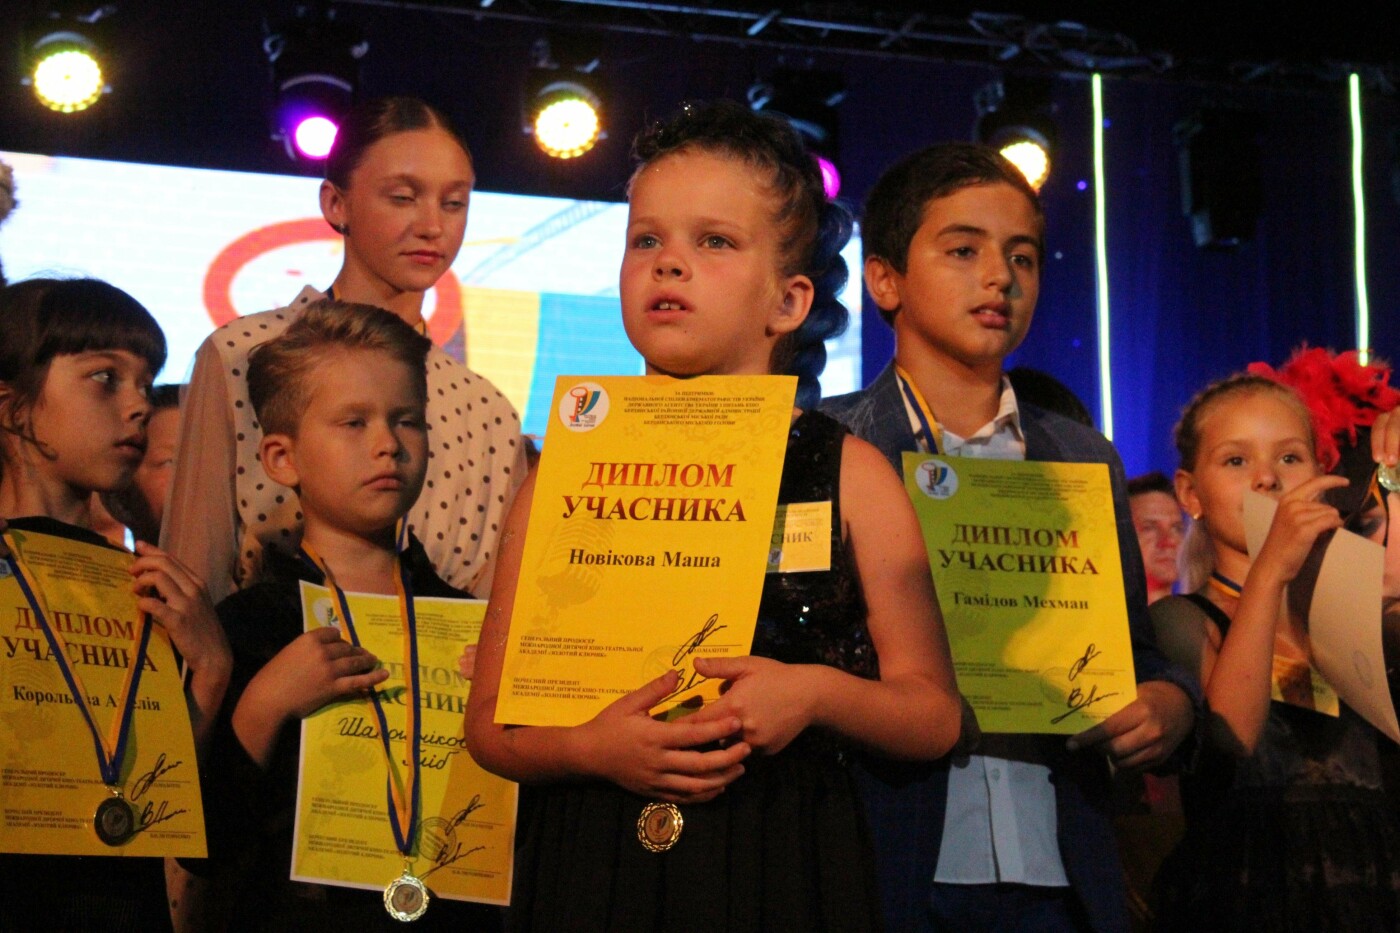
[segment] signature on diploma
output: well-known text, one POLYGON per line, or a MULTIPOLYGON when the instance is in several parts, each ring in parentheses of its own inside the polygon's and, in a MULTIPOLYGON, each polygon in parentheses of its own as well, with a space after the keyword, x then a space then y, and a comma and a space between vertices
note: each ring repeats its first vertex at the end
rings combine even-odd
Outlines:
POLYGON ((484 845, 467 848, 457 840, 455 830, 475 812, 485 806, 478 794, 473 796, 468 805, 449 818, 436 818, 423 822, 423 853, 431 857, 434 865, 420 877, 425 879, 438 870, 485 849, 484 845))
MULTIPOLYGON (((1079 685, 1072 688, 1066 700, 1067 710, 1049 721, 1053 724, 1057 724, 1076 712, 1084 710, 1097 703, 1117 695, 1117 691, 1099 694, 1097 684, 1090 686, 1086 693, 1079 685)), ((1070 666, 1067 679, 1073 681, 1088 667, 1089 663, 1102 653, 1091 642, 1080 657, 1070 666)))
POLYGON ((130 792, 130 798, 133 802, 138 800, 147 793, 159 778, 181 766, 184 762, 178 761, 171 764, 167 764, 166 754, 160 753, 157 758, 153 767, 147 772, 139 776, 133 781, 130 792))
POLYGON ((680 684, 677 689, 663 698, 662 702, 687 691, 710 679, 698 674, 688 660, 709 638, 728 627, 718 623, 718 613, 710 616, 699 631, 684 642, 672 656, 671 663, 681 674, 680 684))
MULTIPOLYGON (((165 754, 161 752, 150 770, 133 779, 129 794, 130 801, 135 804, 141 800, 161 777, 180 767, 184 761, 168 762, 165 754)), ((164 800, 157 802, 148 798, 140 808, 138 826, 135 832, 139 833, 188 811, 182 808, 171 809, 169 802, 164 800)))

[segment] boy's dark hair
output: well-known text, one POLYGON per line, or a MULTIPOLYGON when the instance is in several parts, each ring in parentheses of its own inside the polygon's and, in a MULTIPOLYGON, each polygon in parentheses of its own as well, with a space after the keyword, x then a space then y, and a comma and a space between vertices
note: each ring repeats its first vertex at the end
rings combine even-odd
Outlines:
POLYGON ((160 411, 170 409, 178 409, 180 404, 180 394, 183 386, 179 384, 162 384, 152 387, 149 398, 153 414, 160 411))
POLYGON ((771 372, 798 376, 797 406, 804 408, 814 407, 820 398, 819 377, 826 363, 825 341, 844 332, 850 315, 837 297, 846 284, 849 272, 840 252, 850 238, 853 222, 848 210, 826 198, 818 165, 790 124, 784 119, 758 113, 735 101, 719 100, 701 104, 686 104, 668 121, 647 127, 633 141, 633 155, 640 165, 632 179, 646 166, 670 154, 692 149, 729 157, 769 173, 769 187, 780 204, 774 220, 783 230, 780 246, 784 275, 806 275, 814 284, 813 306, 801 327, 777 341, 770 364, 771 372))
POLYGON ((392 96, 368 99, 357 103, 342 120, 324 167, 325 179, 342 189, 349 188, 351 175, 363 160, 368 149, 380 140, 400 132, 437 128, 449 134, 461 147, 471 162, 471 152, 461 135, 443 113, 420 99, 402 96, 392 96))
POLYGON ((407 366, 414 375, 417 393, 426 401, 426 359, 432 342, 392 313, 373 306, 324 299, 310 304, 281 335, 252 349, 247 374, 249 394, 262 433, 296 435, 301 416, 308 405, 313 388, 313 374, 325 362, 337 363, 333 352, 366 350, 384 352, 407 366))
POLYGON ((1149 493, 1163 493, 1175 499, 1175 489, 1170 479, 1160 471, 1150 471, 1150 472, 1131 478, 1127 482, 1127 494, 1129 498, 1149 493))
POLYGON ((1028 402, 1043 409, 1060 414, 1090 428, 1096 428, 1093 417, 1084 403, 1068 386, 1050 374, 1030 367, 1017 366, 1006 373, 1018 400, 1028 402))
POLYGON ((4 414, 4 429, 13 430, 15 414, 32 407, 40 393, 50 364, 55 356, 105 350, 126 350, 145 360, 153 375, 163 367, 166 357, 166 342, 160 327, 143 305, 123 290, 97 279, 61 279, 37 278, 14 283, 0 290, 0 380, 7 384, 13 396, 4 414))
MULTIPOLYGON (((1043 237, 1044 217, 1039 197, 1020 171, 993 147, 965 142, 948 142, 924 148, 905 157, 886 170, 876 182, 866 198, 861 224, 862 245, 865 259, 876 257, 886 260, 900 275, 907 272, 908 248, 923 220, 926 207, 930 202, 974 185, 1005 183, 1024 194, 1033 206, 1043 237)), ((892 323, 893 312, 880 309, 886 323, 892 323)))

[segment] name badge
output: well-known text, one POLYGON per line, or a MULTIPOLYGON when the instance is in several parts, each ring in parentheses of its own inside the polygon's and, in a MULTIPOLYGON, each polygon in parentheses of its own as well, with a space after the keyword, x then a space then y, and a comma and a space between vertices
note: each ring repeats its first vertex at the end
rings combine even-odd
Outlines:
POLYGON ((831 500, 817 502, 780 504, 777 509, 767 568, 767 573, 786 573, 824 571, 830 571, 831 535, 831 500))

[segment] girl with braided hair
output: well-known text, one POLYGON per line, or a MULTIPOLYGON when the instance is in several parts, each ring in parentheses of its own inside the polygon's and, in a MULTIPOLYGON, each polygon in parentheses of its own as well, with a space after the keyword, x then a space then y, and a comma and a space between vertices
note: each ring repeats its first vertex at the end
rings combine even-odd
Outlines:
POLYGON ((522 808, 510 925, 517 929, 862 930, 879 924, 870 843, 848 765, 854 747, 907 759, 931 759, 947 753, 959 734, 959 705, 946 641, 917 522, 901 483, 881 454, 809 407, 816 402, 824 339, 844 326, 845 312, 834 297, 846 274, 838 252, 851 232, 849 216, 824 198, 815 164, 788 125, 731 103, 691 106, 638 138, 620 290, 625 328, 653 375, 796 373, 801 380, 780 487, 780 503, 831 501, 830 570, 767 576, 750 657, 696 660, 697 673, 728 682, 720 700, 675 722, 655 722, 646 713, 678 685, 674 670, 632 692, 583 725, 567 729, 499 726, 493 719, 531 495, 523 489, 505 528, 500 567, 482 635, 467 719, 469 750, 487 768, 522 782, 522 808), (681 832, 663 852, 647 846, 638 819, 651 800, 679 806, 681 832))

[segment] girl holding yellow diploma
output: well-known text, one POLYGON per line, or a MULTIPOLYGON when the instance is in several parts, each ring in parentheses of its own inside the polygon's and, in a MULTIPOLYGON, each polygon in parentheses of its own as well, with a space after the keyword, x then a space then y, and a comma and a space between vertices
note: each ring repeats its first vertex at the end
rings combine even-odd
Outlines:
MULTIPOLYGON (((150 314, 128 294, 96 280, 33 280, 12 285, 0 293, 0 512, 10 531, 32 531, 99 545, 106 543, 90 530, 92 493, 115 491, 129 484, 142 456, 152 377, 165 361, 165 340, 150 314)), ((0 929, 158 930, 170 927, 162 860, 154 858, 0 855, 0 929)), ((163 628, 188 667, 187 694, 196 741, 202 740, 221 703, 231 667, 229 648, 201 582, 177 561, 143 541, 130 568, 140 610, 163 628)), ((140 743, 121 719, 130 713, 104 705, 92 708, 95 738, 75 729, 71 742, 94 747, 93 774, 120 773, 124 751, 140 743)), ((117 851, 135 829, 114 802, 102 801, 109 817, 93 829, 117 851)), ((6 554, 6 570, 25 580, 34 580, 20 554, 6 554)), ((134 644, 128 656, 137 664, 140 652, 134 644)), ((36 705, 18 715, 43 715, 36 705)))
MULTIPOLYGON (((523 795, 510 926, 519 929, 863 929, 879 917, 866 832, 847 765, 849 751, 862 747, 906 759, 931 759, 948 752, 959 734, 959 701, 920 532, 902 485, 881 455, 822 415, 798 410, 789 437, 779 502, 831 501, 830 570, 767 577, 752 657, 695 660, 698 674, 728 682, 722 699, 677 722, 656 722, 647 711, 678 687, 671 671, 614 703, 591 721, 573 728, 499 726, 494 713, 533 488, 529 479, 507 522, 467 713, 469 750, 489 770, 531 785, 523 795)), ((628 241, 620 276, 624 325, 652 375, 797 374, 799 407, 814 406, 825 338, 840 331, 847 313, 834 298, 847 273, 838 252, 850 235, 850 216, 825 200, 816 164, 789 127, 732 103, 685 108, 676 118, 641 135, 635 147, 642 164, 631 181, 628 241)))
MULTIPOLYGON (((1400 925, 1400 823, 1382 785, 1377 732, 1344 703, 1322 703, 1302 617, 1281 607, 1286 587, 1296 578, 1319 535, 1341 527, 1344 518, 1322 496, 1348 484, 1347 478, 1324 474, 1309 412, 1292 388, 1259 375, 1238 375, 1210 386, 1189 403, 1175 432, 1181 463, 1176 478, 1177 498, 1205 533, 1215 564, 1209 582, 1193 595, 1164 599, 1150 607, 1159 643, 1172 658, 1199 673, 1209 708, 1200 763, 1182 778, 1187 837, 1161 868, 1157 930, 1219 929, 1389 931, 1400 925), (1274 497, 1279 505, 1266 539, 1253 560, 1247 549, 1243 505, 1247 490, 1274 497)), ((1395 458, 1397 440, 1379 420, 1374 438, 1376 459, 1395 458)))

